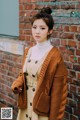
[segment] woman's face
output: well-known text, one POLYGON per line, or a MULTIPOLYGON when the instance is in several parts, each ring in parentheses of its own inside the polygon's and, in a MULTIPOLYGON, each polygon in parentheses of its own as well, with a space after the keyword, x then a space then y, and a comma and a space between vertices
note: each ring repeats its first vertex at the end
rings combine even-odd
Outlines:
POLYGON ((38 42, 43 42, 47 40, 47 36, 49 35, 49 29, 45 22, 41 19, 36 19, 38 20, 35 20, 32 26, 32 35, 35 41, 38 42))

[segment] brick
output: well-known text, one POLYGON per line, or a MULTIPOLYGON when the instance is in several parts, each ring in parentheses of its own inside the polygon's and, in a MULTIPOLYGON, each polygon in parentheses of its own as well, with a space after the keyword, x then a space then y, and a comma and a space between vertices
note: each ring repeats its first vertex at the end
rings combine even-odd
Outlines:
POLYGON ((60 40, 56 38, 57 39, 53 38, 52 37, 51 42, 53 46, 57 46, 60 45, 60 40))
POLYGON ((2 64, 0 67, 3 69, 7 69, 8 71, 9 67, 9 66, 5 64, 2 64))
POLYGON ((23 0, 19 0, 19 3, 23 3, 23 0))
POLYGON ((74 100, 70 99, 69 98, 68 103, 69 106, 74 108, 75 106, 76 108, 76 102, 74 100))
POLYGON ((75 115, 70 115, 70 120, 78 120, 78 117, 75 115))
POLYGON ((70 31, 73 32, 77 32, 77 26, 70 26, 70 31))
MULTIPOLYGON (((68 77, 68 83, 72 84, 70 83, 72 83, 72 78, 70 77, 68 77)), ((68 74, 69 74, 69 73, 68 72, 68 74)))
POLYGON ((61 9, 61 5, 57 4, 54 4, 50 7, 53 9, 61 9))
POLYGON ((66 45, 67 44, 67 40, 61 40, 61 45, 66 45))
POLYGON ((70 55, 74 55, 75 51, 74 49, 70 48, 67 50, 67 53, 70 57, 70 55))
POLYGON ((69 56, 68 53, 67 55, 65 51, 63 54, 64 61, 69 61, 69 56))
POLYGON ((80 102, 78 102, 78 109, 80 109, 80 102))
POLYGON ((53 38, 59 38, 59 32, 58 31, 54 31, 52 35, 53 38))
MULTIPOLYGON (((19 11, 19 17, 20 15, 19 19, 22 15, 23 17, 25 13, 25 11, 19 11)), ((20 20, 19 21, 20 23, 20 20)))
POLYGON ((25 30, 24 33, 26 35, 31 35, 31 30, 25 30))
POLYGON ((37 2, 37 0, 31 0, 31 2, 37 2))
POLYGON ((78 49, 80 49, 80 42, 78 42, 78 49))
POLYGON ((19 4, 19 8, 20 10, 24 10, 24 5, 23 4, 19 4))
POLYGON ((24 29, 25 25, 26 24, 22 23, 18 25, 20 26, 19 27, 20 29, 24 29))
POLYGON ((7 100, 8 103, 15 104, 16 103, 13 99, 8 96, 1 93, 0 94, 1 98, 3 98, 6 103, 7 100))
POLYGON ((20 35, 22 36, 19 36, 19 40, 25 40, 25 36, 24 35, 20 35))
POLYGON ((70 91, 76 93, 77 87, 74 85, 70 85, 70 91))
POLYGON ((72 63, 66 62, 66 65, 68 69, 72 69, 73 67, 72 63))
POLYGON ((63 28, 64 32, 69 32, 69 26, 64 26, 63 28))
POLYGON ((31 25, 32 24, 29 23, 25 24, 25 29, 31 29, 31 25))
POLYGON ((80 73, 78 73, 77 77, 80 81, 80 73))
POLYGON ((76 55, 80 56, 80 50, 77 49, 76 51, 76 55))
POLYGON ((63 31, 63 29, 62 25, 54 25, 53 29, 53 33, 55 31, 63 31))
POLYGON ((70 77, 75 78, 76 78, 76 72, 71 70, 70 71, 70 77))
POLYGON ((33 15, 37 14, 37 10, 34 10, 30 12, 30 17, 35 16, 33 15))
POLYGON ((75 109, 74 112, 75 115, 79 116, 80 114, 80 109, 75 109))
POLYGON ((76 64, 78 65, 74 64, 73 67, 74 70, 76 71, 80 71, 80 65, 76 64))
POLYGON ((71 47, 76 47, 77 46, 76 43, 77 45, 76 41, 68 41, 68 45, 71 47))
MULTIPOLYGON (((0 103, 0 107, 5 107, 7 106, 3 103, 0 103)), ((1 101, 0 100, 0 102, 1 102, 1 101)))
POLYGON ((64 118, 69 120, 69 116, 70 116, 68 112, 65 111, 64 118))
POLYGON ((32 10, 30 9, 35 10, 37 6, 35 5, 37 4, 25 4, 25 10, 32 10))
POLYGON ((72 84, 77 85, 75 86, 80 86, 80 82, 78 80, 74 79, 73 80, 72 84))
POLYGON ((22 35, 25 34, 25 30, 21 29, 19 32, 21 36, 22 35))
POLYGON ((67 9, 66 10, 70 9, 70 7, 67 3, 66 5, 61 5, 62 10, 63 9, 67 9))
POLYGON ((80 95, 80 87, 78 87, 78 92, 80 95))
POLYGON ((74 39, 74 34, 70 33, 60 33, 60 38, 67 39, 74 39))
POLYGON ((78 62, 80 65, 80 57, 78 57, 78 62))
POLYGON ((80 4, 77 4, 76 7, 78 9, 80 9, 80 4))
POLYGON ((29 41, 30 40, 30 36, 28 35, 26 35, 25 38, 25 40, 29 41))
POLYGON ((28 2, 31 2, 31 0, 25 0, 26 4, 28 2))
POLYGON ((31 0, 19 0, 19 3, 23 4, 24 3, 31 2, 31 0))
POLYGON ((76 35, 75 36, 78 41, 80 41, 80 34, 78 34, 76 35))
POLYGON ((77 61, 77 57, 73 56, 75 55, 70 55, 70 60, 72 63, 76 63, 77 61))
POLYGON ((25 10, 29 10, 32 9, 32 5, 30 4, 24 4, 24 6, 25 10))
POLYGON ((72 108, 70 106, 66 106, 66 111, 70 113, 71 115, 72 113, 72 108))
POLYGON ((78 28, 78 32, 80 32, 80 25, 78 28))
POLYGON ((7 71, 5 69, 1 69, 0 67, 0 73, 5 74, 7 74, 7 71))

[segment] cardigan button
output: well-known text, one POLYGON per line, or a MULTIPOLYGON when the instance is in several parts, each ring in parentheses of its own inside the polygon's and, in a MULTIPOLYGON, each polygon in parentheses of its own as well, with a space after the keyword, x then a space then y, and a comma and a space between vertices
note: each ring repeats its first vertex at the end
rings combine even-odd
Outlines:
POLYGON ((31 120, 31 117, 28 118, 31 120))
POLYGON ((26 76, 28 76, 28 73, 26 73, 26 76))
POLYGON ((31 62, 30 58, 28 61, 29 62, 31 62))
POLYGON ((26 85, 26 90, 28 90, 28 85, 26 85))
POLYGON ((28 76, 28 73, 26 72, 23 74, 26 76, 28 76))
POLYGON ((35 77, 34 73, 33 75, 32 73, 32 77, 35 77))
POLYGON ((32 106, 32 103, 30 103, 30 106, 32 106))
POLYGON ((32 89, 34 93, 35 89, 35 88, 32 89))
POLYGON ((26 117, 28 117, 28 114, 26 114, 26 117))
POLYGON ((35 64, 39 62, 37 61, 36 59, 35 64))
POLYGON ((20 76, 22 76, 22 73, 20 73, 20 76))

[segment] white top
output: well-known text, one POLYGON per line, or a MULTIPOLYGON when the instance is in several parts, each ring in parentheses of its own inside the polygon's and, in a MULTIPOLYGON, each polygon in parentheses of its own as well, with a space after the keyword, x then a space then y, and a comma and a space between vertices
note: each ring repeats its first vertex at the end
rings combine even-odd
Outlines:
POLYGON ((47 53, 51 50, 53 46, 51 45, 50 40, 47 40, 47 41, 40 43, 38 43, 34 46, 30 48, 26 57, 26 58, 23 68, 23 72, 26 72, 27 70, 27 61, 29 60, 33 60, 38 61, 42 59, 46 54, 47 56, 47 53))
POLYGON ((47 52, 48 51, 53 47, 50 42, 50 40, 45 41, 40 43, 37 43, 36 45, 31 48, 31 52, 32 50, 31 55, 31 59, 35 59, 38 60, 42 58, 47 52))

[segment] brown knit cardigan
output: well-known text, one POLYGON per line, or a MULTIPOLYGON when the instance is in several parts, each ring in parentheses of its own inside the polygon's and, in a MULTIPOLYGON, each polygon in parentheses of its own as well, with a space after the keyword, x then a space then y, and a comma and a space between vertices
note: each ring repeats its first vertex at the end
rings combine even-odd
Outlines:
MULTIPOLYGON (((59 48, 53 47, 48 54, 42 66, 38 80, 38 84, 37 87, 33 101, 33 108, 34 112, 38 114, 39 115, 44 116, 48 116, 49 118, 49 120, 63 120, 64 113, 65 109, 65 107, 67 100, 67 71, 65 66, 64 63, 63 59, 58 49, 59 48)), ((22 109, 25 109, 27 106, 27 101, 26 86, 26 82, 24 73, 22 71, 19 76, 13 83, 11 89, 12 87, 12 89, 14 93, 14 89, 17 88, 22 87, 22 92, 18 94, 18 107, 22 109)), ((28 49, 26 49, 25 52, 23 60, 23 64, 24 64, 27 53, 28 53, 28 49)))

